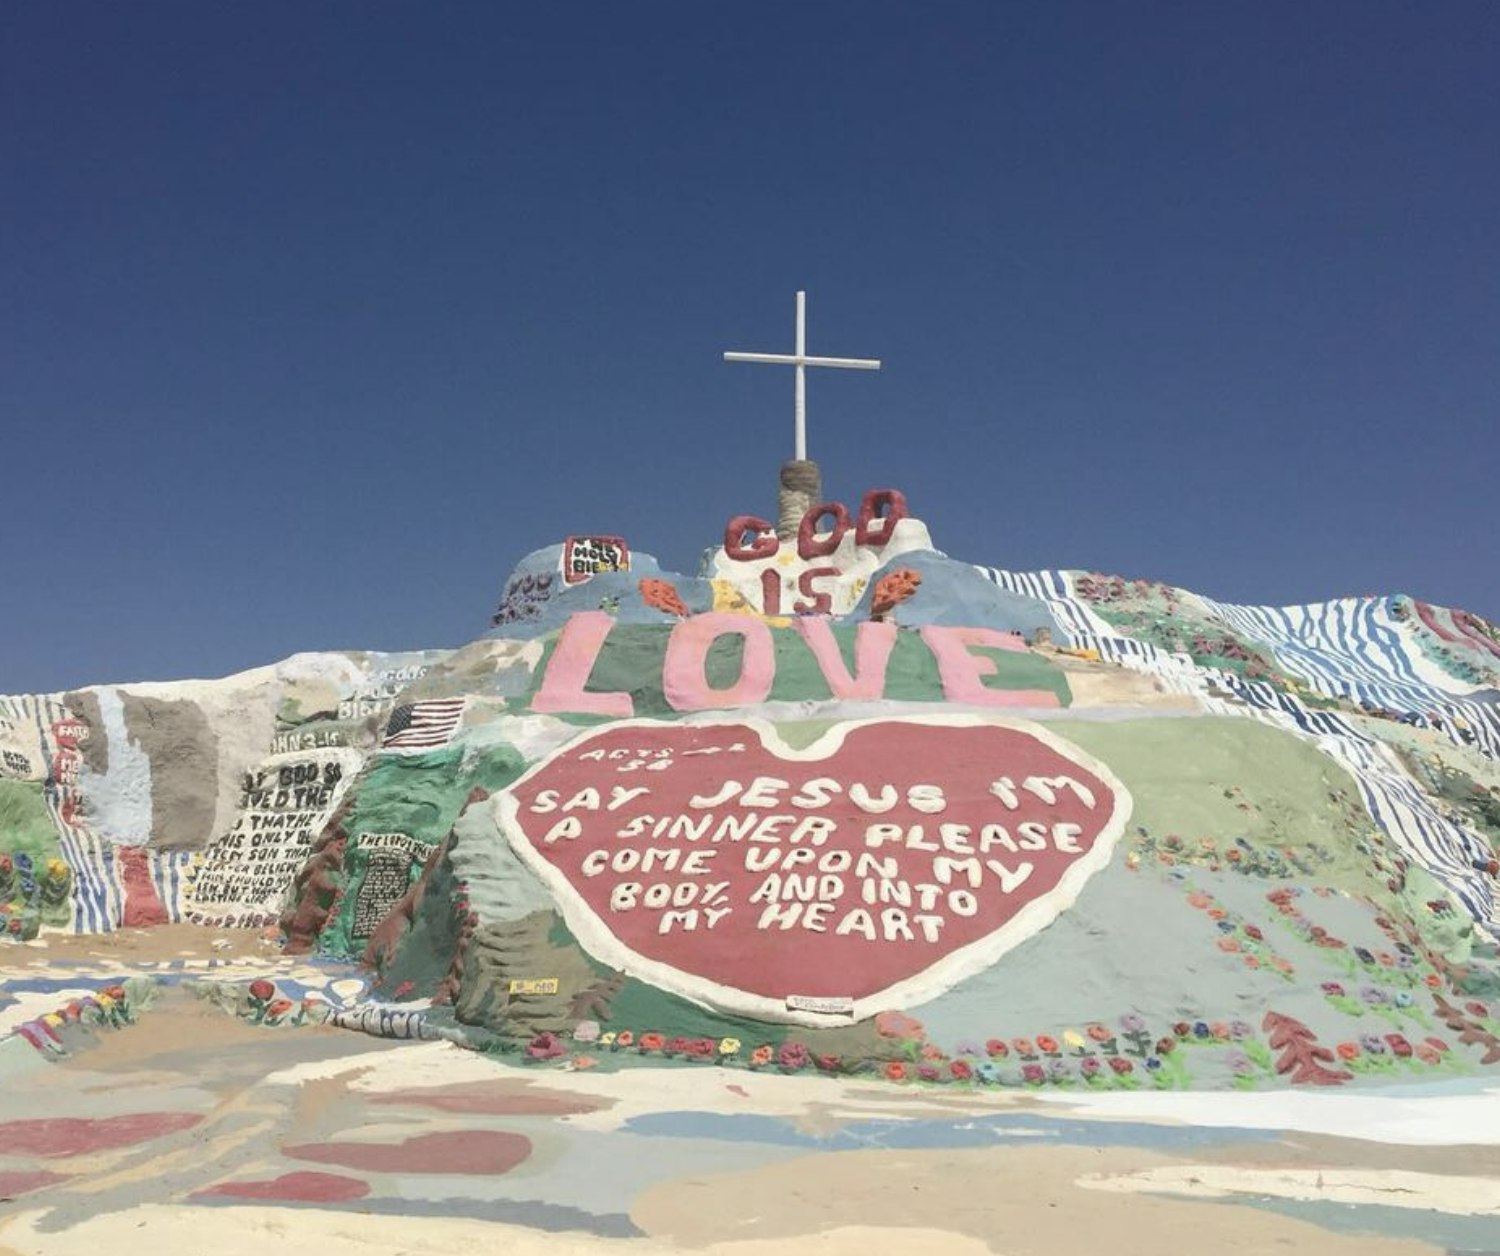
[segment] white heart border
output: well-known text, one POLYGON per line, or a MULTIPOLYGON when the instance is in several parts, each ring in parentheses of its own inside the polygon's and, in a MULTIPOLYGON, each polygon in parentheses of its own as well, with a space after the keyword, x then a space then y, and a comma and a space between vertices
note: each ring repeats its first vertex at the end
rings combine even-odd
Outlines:
POLYGON ((1032 721, 997 715, 945 714, 873 717, 838 722, 804 748, 787 746, 775 724, 756 717, 683 721, 639 718, 615 721, 590 729, 548 754, 490 800, 494 815, 511 848, 551 891, 567 925, 584 949, 601 962, 712 1011, 766 1021, 821 1027, 861 1022, 882 1011, 908 1009, 925 1003, 988 968, 1021 943, 1037 935, 1071 907, 1089 879, 1108 864, 1133 808, 1133 799, 1123 783, 1097 758, 1032 721), (1027 903, 1005 924, 877 993, 854 1001, 853 1016, 793 1011, 783 1001, 743 991, 639 954, 619 939, 561 871, 535 849, 519 820, 519 801, 512 792, 565 754, 574 754, 593 739, 629 728, 672 729, 743 727, 758 733, 767 749, 785 761, 815 761, 832 757, 852 729, 879 724, 1008 728, 1033 736, 1065 759, 1092 773, 1113 791, 1114 808, 1087 853, 1070 864, 1053 889, 1027 903))

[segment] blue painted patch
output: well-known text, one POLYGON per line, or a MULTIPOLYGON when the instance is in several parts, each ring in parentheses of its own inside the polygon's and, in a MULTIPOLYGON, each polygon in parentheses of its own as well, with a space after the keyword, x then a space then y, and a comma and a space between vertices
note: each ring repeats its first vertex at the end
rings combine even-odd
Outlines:
POLYGON ((683 1111, 648 1114, 630 1119, 622 1128, 626 1132, 661 1137, 760 1142, 824 1151, 879 1149, 926 1150, 1033 1144, 1191 1148, 1241 1142, 1278 1141, 1281 1132, 1234 1127, 1213 1128, 1043 1117, 1031 1114, 995 1114, 939 1120, 880 1120, 855 1123, 825 1137, 804 1133, 784 1119, 757 1115, 683 1111))

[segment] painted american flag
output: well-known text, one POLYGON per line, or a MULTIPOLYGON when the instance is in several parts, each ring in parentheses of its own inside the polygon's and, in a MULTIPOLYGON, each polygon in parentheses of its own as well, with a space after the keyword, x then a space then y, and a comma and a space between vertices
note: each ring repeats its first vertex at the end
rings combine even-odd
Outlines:
POLYGON ((465 704, 465 698, 427 700, 397 707, 391 714, 382 744, 383 749, 425 749, 444 745, 450 740, 459 723, 465 704))

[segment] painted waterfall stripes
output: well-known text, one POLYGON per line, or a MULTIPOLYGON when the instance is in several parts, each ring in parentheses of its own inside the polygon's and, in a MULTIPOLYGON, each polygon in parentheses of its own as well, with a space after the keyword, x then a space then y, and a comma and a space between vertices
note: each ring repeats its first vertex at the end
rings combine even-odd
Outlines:
MULTIPOLYGON (((1392 750, 1337 713, 1311 708, 1270 684, 1246 679, 1235 673, 1205 667, 1120 633, 1075 594, 1069 572, 1018 573, 979 566, 978 572, 1008 591, 1042 599, 1075 648, 1095 649, 1103 659, 1153 675, 1169 692, 1190 694, 1214 714, 1249 716, 1311 738, 1354 776, 1370 814, 1399 848, 1449 889, 1486 933, 1500 938, 1494 881, 1476 866, 1491 854, 1487 840, 1444 817, 1402 769, 1392 750)), ((1442 713, 1444 730, 1455 743, 1464 743, 1452 718, 1460 714, 1469 724, 1477 750, 1500 758, 1500 695, 1487 691, 1461 698, 1424 683, 1391 614, 1389 599, 1351 599, 1309 607, 1265 608, 1235 606, 1197 599, 1235 631, 1269 647, 1287 672, 1331 697, 1350 697, 1382 707, 1419 713, 1415 722, 1430 724, 1423 712, 1442 713)))

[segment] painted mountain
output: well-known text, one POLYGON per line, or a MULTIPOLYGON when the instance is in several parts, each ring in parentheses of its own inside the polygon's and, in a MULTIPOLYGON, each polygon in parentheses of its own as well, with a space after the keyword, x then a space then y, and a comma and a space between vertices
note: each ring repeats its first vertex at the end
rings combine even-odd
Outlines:
POLYGON ((780 537, 763 519, 734 519, 693 578, 665 572, 619 537, 575 537, 524 558, 506 582, 488 634, 457 650, 302 655, 224 680, 122 685, 0 699, 0 927, 14 941, 169 924, 273 931, 287 949, 366 964, 375 994, 339 1019, 370 1032, 447 1037, 527 1062, 625 1067, 652 1063, 864 1074, 915 1085, 1129 1087, 1348 1085, 1485 1069, 1500 1064, 1500 984, 1495 897, 1500 818, 1500 632, 1476 616, 1393 595, 1285 608, 1238 606, 1160 584, 1080 572, 1013 572, 947 558, 896 492, 880 491, 853 510, 820 506, 780 537))

